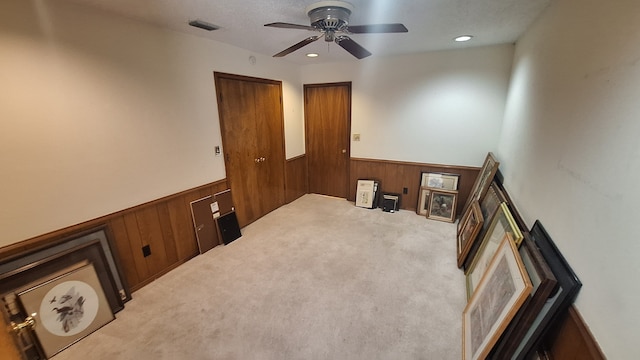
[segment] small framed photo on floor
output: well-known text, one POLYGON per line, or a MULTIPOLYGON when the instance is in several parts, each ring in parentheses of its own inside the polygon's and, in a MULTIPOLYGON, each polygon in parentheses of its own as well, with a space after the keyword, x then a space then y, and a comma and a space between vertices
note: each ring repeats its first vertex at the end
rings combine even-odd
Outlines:
POLYGON ((455 218, 455 214, 458 192, 438 189, 431 189, 427 214, 427 218, 440 221, 453 222, 455 218))
POLYGON ((431 189, 429 187, 425 186, 421 186, 419 196, 417 208, 417 214, 424 216, 426 216, 428 211, 429 200, 430 194, 431 189))

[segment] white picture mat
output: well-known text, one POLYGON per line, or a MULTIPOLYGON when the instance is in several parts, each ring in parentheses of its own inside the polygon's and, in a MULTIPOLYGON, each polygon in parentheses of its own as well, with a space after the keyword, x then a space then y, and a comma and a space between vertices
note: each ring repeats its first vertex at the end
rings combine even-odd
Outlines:
POLYGON ((421 186, 427 186, 432 188, 436 188, 448 190, 458 190, 458 182, 459 176, 454 174, 437 173, 429 172, 423 172, 421 179, 421 186))
POLYGON ((357 185, 356 198, 355 205, 359 207, 372 208, 374 200, 375 194, 375 180, 358 180, 357 185))

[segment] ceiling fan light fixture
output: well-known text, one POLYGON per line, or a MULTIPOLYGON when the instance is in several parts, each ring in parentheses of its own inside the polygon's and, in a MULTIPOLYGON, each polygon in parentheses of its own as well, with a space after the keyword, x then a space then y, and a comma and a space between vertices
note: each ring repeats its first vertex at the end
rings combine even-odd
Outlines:
POLYGON ((465 42, 470 40, 474 37, 471 35, 462 35, 455 38, 454 37, 454 41, 459 42, 465 42))

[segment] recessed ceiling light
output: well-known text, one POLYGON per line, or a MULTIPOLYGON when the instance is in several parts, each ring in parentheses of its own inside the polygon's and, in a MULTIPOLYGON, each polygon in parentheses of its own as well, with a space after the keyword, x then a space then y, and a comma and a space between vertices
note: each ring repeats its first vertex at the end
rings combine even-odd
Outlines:
POLYGON ((320 56, 316 53, 307 53, 306 56, 312 58, 320 56))
POLYGON ((465 42, 471 40, 473 36, 469 35, 461 35, 463 36, 459 36, 455 38, 454 37, 454 41, 459 42, 465 42))

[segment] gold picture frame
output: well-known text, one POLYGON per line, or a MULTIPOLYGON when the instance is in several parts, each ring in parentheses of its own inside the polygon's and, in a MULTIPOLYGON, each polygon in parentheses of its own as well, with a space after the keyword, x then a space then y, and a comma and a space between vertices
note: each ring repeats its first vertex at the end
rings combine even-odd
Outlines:
POLYGON ((114 319, 113 315, 93 265, 89 263, 80 263, 55 274, 50 278, 44 279, 17 292, 17 299, 28 314, 36 320, 33 330, 46 357, 49 358, 75 343, 114 319))
POLYGON ((484 274, 490 263, 505 234, 509 233, 516 247, 518 247, 523 239, 523 234, 516 224, 510 212, 506 203, 502 203, 496 212, 486 233, 485 234, 466 274, 467 292, 467 298, 471 298, 475 288, 484 274))
POLYGON ((418 203, 416 210, 416 213, 419 215, 426 216, 428 212, 428 209, 430 193, 431 189, 429 187, 425 186, 421 186, 420 189, 418 203))
POLYGON ((421 186, 426 186, 432 188, 456 191, 458 190, 458 183, 460 175, 456 174, 433 172, 421 172, 421 186))
POLYGON ((450 191, 439 189, 431 189, 430 193, 428 210, 426 216, 430 219, 449 222, 453 222, 455 220, 458 191, 450 191))
POLYGON ((463 339, 462 356, 463 360, 485 359, 508 325, 529 295, 532 289, 532 285, 514 242, 509 233, 506 233, 497 249, 489 267, 478 285, 477 290, 463 311, 463 339))

